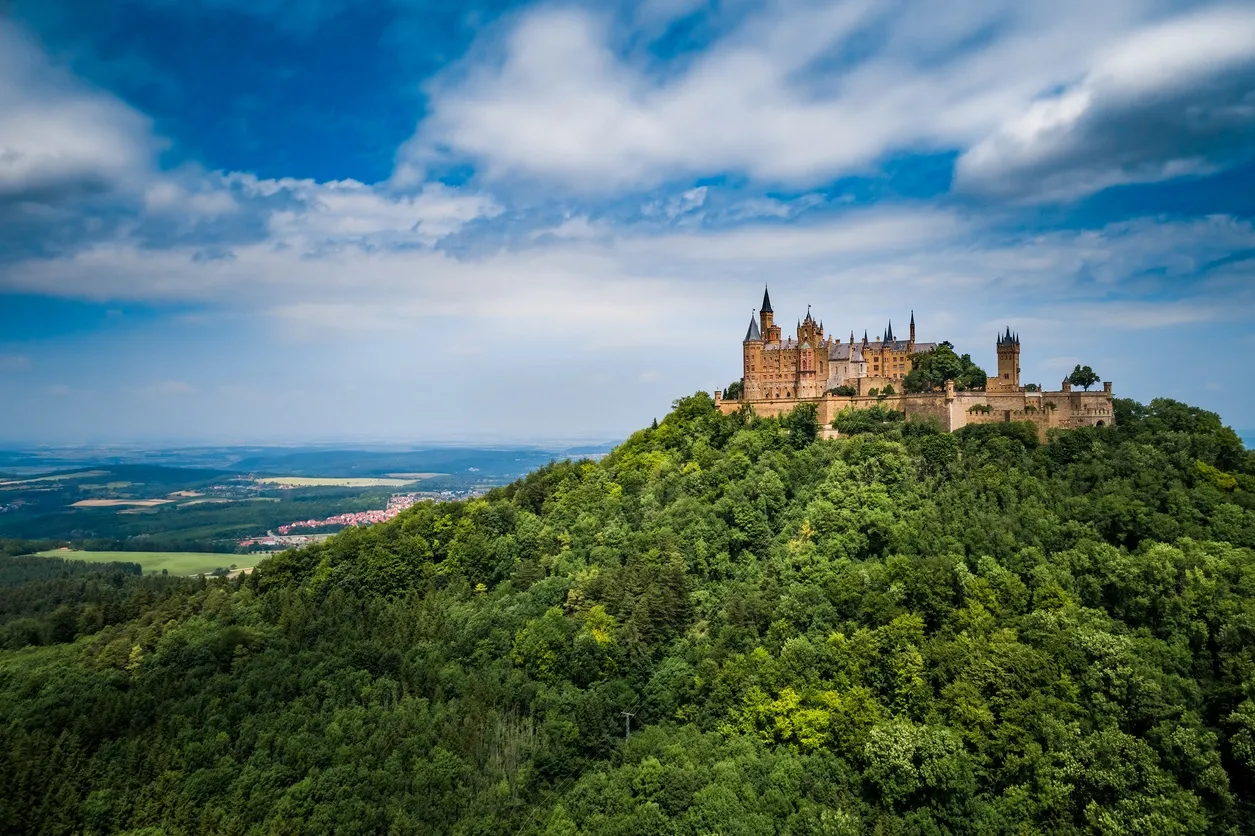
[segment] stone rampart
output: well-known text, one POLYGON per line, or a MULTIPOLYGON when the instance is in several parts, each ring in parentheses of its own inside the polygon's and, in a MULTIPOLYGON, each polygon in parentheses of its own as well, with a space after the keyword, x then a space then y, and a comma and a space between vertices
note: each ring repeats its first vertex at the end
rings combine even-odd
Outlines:
POLYGON ((874 396, 863 394, 852 396, 827 395, 821 398, 732 400, 722 400, 716 392, 716 405, 726 415, 748 405, 758 416, 771 417, 787 413, 802 403, 816 403, 818 419, 826 437, 834 437, 831 425, 838 413, 847 408, 866 409, 876 406, 905 412, 907 420, 934 417, 948 433, 967 425, 1027 421, 1036 425, 1043 441, 1048 430, 1110 425, 1114 423, 1111 386, 1107 384, 1103 391, 1080 392, 1068 390, 1053 392, 1032 391, 992 392, 978 391, 956 392, 950 387, 944 392, 874 396))

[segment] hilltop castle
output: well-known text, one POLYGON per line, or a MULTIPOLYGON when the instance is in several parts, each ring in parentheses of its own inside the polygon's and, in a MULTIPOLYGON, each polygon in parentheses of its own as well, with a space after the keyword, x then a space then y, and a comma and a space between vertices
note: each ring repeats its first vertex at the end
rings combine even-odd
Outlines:
POLYGON ((790 411, 800 402, 817 403, 821 425, 827 427, 838 412, 848 407, 865 408, 878 404, 914 415, 936 416, 948 432, 969 424, 1005 421, 1031 421, 1043 437, 1048 429, 1111 424, 1113 419, 1111 382, 1105 382, 1102 391, 1076 392, 1066 380, 1058 391, 1047 392, 1020 384, 1020 338, 1008 329, 996 339, 997 374, 988 377, 983 391, 956 391, 952 380, 942 392, 904 394, 902 383, 912 369, 915 356, 937 349, 938 343, 916 341, 916 322, 912 311, 907 340, 896 339, 891 320, 878 339, 869 341, 867 331, 857 344, 852 330, 848 342, 826 337, 822 321, 816 321, 808 308, 805 318, 798 321, 794 337, 784 337, 776 322, 767 289, 757 316, 752 316, 742 346, 743 369, 739 397, 724 399, 719 391, 714 394, 721 411, 730 412, 748 405, 759 415, 774 415, 790 411))

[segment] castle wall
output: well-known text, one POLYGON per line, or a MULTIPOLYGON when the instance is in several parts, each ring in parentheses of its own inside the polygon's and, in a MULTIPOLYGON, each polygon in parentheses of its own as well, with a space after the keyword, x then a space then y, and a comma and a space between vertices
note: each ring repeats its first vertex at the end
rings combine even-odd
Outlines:
MULTIPOLYGON (((716 404, 723 414, 729 414, 748 404, 758 416, 771 417, 788 413, 800 403, 816 403, 820 426, 828 428, 838 413, 847 408, 866 409, 876 406, 906 412, 908 420, 926 417, 937 418, 944 430, 951 432, 970 424, 987 424, 1026 420, 1036 426, 1043 441, 1048 430, 1107 425, 1115 423, 1110 386, 1103 391, 1087 392, 1064 391, 1052 392, 945 392, 892 395, 884 398, 861 395, 849 397, 830 395, 818 398, 724 400, 716 392, 716 404)), ((835 437, 835 432, 825 432, 825 437, 835 437)))

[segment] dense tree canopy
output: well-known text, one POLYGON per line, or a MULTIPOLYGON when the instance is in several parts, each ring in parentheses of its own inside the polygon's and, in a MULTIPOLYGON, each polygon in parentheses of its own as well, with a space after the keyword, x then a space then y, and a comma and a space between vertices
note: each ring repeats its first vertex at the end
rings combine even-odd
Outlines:
POLYGON ((1172 401, 1118 402, 1117 426, 1057 432, 1043 445, 1030 425, 992 423, 944 435, 935 424, 849 417, 850 436, 818 441, 813 410, 771 419, 719 414, 709 396, 694 395, 600 461, 557 462, 479 500, 417 506, 392 521, 271 558, 246 578, 181 584, 151 595, 131 618, 60 643, 0 652, 0 827, 11 833, 456 833, 460 834, 1255 833, 1255 459, 1216 416, 1172 401))
POLYGON ((947 380, 955 380, 955 388, 960 391, 985 389, 987 377, 985 371, 974 363, 969 354, 957 355, 951 343, 943 342, 932 350, 911 355, 912 369, 905 377, 903 383, 906 392, 915 393, 943 389, 947 380))

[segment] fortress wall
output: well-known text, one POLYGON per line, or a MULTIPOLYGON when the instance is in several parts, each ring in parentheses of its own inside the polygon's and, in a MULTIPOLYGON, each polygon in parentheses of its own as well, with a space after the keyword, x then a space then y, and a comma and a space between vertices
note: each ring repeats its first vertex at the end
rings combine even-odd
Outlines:
MULTIPOLYGON (((1114 424, 1111 391, 1107 390, 1091 392, 1062 391, 1058 392, 986 392, 982 391, 893 395, 883 399, 865 396, 850 397, 829 395, 820 398, 754 399, 743 401, 717 401, 718 408, 727 415, 748 404, 758 416, 771 417, 787 413, 801 403, 817 404, 817 417, 821 427, 828 428, 838 413, 846 408, 865 409, 877 406, 906 412, 908 419, 926 416, 936 418, 946 431, 955 431, 969 424, 990 424, 1011 421, 1028 421, 1037 426, 1039 434, 1044 440, 1048 429, 1106 425, 1114 424), (970 412, 973 406, 989 407, 990 411, 970 412)), ((835 434, 825 430, 825 438, 835 434)))

